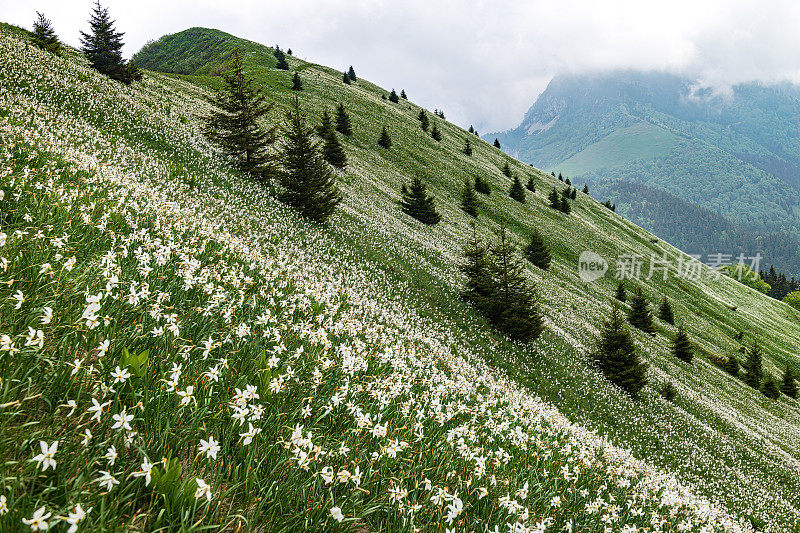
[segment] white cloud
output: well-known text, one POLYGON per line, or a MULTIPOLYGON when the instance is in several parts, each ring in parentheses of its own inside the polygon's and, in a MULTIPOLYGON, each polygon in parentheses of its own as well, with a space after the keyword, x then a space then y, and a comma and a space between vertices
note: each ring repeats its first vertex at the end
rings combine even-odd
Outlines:
MULTIPOLYGON (((106 1, 120 31, 125 31, 128 56, 148 40, 194 26, 212 27, 259 42, 291 47, 298 56, 340 69, 353 64, 357 73, 387 88, 404 88, 413 100, 427 107, 444 109, 449 118, 465 126, 473 123, 481 132, 514 126, 553 75, 568 72, 577 73, 619 68, 657 69, 690 75, 712 85, 725 86, 744 81, 800 80, 800 3, 794 1, 692 0, 653 2, 645 0, 592 1, 559 0, 515 2, 503 1, 408 0, 404 1, 332 0, 243 0, 239 2, 128 0, 106 1)), ((78 30, 85 29, 91 1, 42 0, 34 6, 14 0, 0 0, 2 19, 29 27, 37 8, 51 18, 59 34, 70 44, 78 44, 78 30)))

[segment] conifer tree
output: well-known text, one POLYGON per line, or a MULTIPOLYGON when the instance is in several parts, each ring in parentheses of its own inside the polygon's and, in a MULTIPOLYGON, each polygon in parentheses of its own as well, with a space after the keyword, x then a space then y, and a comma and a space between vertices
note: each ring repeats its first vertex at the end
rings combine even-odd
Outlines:
POLYGON ((497 148, 501 148, 501 145, 498 139, 496 138, 494 141, 494 146, 497 148))
POLYGON ((526 342, 535 340, 543 329, 541 316, 536 303, 536 293, 525 277, 523 264, 515 258, 515 249, 507 239, 505 226, 501 224, 498 242, 491 248, 490 261, 490 269, 494 282, 494 290, 486 309, 487 318, 496 328, 515 340, 526 342))
POLYGON ((556 209, 561 210, 561 202, 560 197, 555 187, 554 187, 552 191, 548 196, 548 199, 550 203, 550 207, 556 209))
POLYGON ((637 289, 631 302, 631 309, 628 317, 630 324, 644 332, 650 334, 655 334, 655 329, 649 304, 640 287, 637 289))
POLYGON ((348 75, 347 73, 343 73, 343 77, 342 79, 343 83, 347 85, 351 85, 351 79, 348 75))
POLYGON ((549 249, 540 233, 534 228, 531 234, 529 243, 525 249, 525 256, 534 265, 543 270, 548 270, 551 260, 551 255, 549 249))
POLYGON ((281 168, 279 172, 279 180, 281 187, 279 198, 284 202, 296 208, 304 216, 316 222, 325 222, 343 198, 336 184, 334 173, 325 162, 313 137, 313 128, 307 125, 307 118, 300 106, 299 98, 295 97, 292 106, 286 114, 286 122, 282 130, 283 144, 280 156, 281 168))
POLYGON ((323 112, 320 125, 318 125, 316 129, 319 136, 325 138, 327 133, 328 129, 333 129, 332 121, 328 112, 327 107, 323 112))
POLYGON ((125 33, 117 32, 114 26, 115 22, 109 16, 108 9, 103 7, 97 0, 93 12, 89 21, 90 33, 81 32, 81 38, 82 50, 94 69, 110 78, 126 84, 141 80, 142 74, 133 62, 126 62, 122 57, 121 51, 123 46, 122 37, 125 33))
POLYGON ((37 11, 37 19, 33 24, 32 40, 33 44, 40 48, 56 55, 60 55, 61 49, 61 45, 53 27, 52 22, 41 13, 37 11))
POLYGON ((521 203, 525 203, 526 199, 525 190, 520 180, 519 176, 515 176, 509 191, 509 196, 513 199, 521 203))
POLYGON ((637 352, 629 332, 626 328, 619 309, 615 306, 611 316, 601 332, 594 355, 594 361, 609 381, 615 384, 635 398, 643 387, 647 384, 647 363, 642 360, 637 352))
POLYGON ((351 123, 349 116, 346 112, 343 103, 340 103, 337 108, 336 115, 336 131, 344 135, 350 136, 353 133, 351 123))
POLYGON ((286 52, 287 55, 292 56, 293 54, 292 49, 290 48, 288 48, 286 52))
POLYGON ((465 155, 470 156, 472 155, 473 151, 469 139, 467 139, 465 143, 465 145, 462 151, 465 155))
POLYGON ((295 72, 292 79, 292 90, 299 91, 303 90, 303 84, 297 72, 295 72))
POLYGON ((798 394, 798 389, 796 379, 791 365, 787 362, 785 368, 781 382, 781 392, 791 398, 797 398, 798 394))
POLYGON ((625 287, 623 281, 619 281, 618 284, 615 295, 615 297, 618 301, 622 302, 626 302, 627 298, 625 287))
POLYGON ((583 189, 583 193, 588 195, 589 193, 589 188, 587 184, 585 184, 583 189))
POLYGON ((770 399, 777 400, 780 396, 781 391, 775 379, 771 375, 766 378, 763 385, 762 393, 770 399))
POLYGON ((427 195, 426 185, 422 182, 420 178, 415 177, 412 182, 410 187, 402 186, 402 198, 400 202, 401 209, 407 214, 427 225, 434 225, 440 221, 440 216, 436 210, 434 198, 427 195))
POLYGON ((565 179, 565 183, 568 187, 568 189, 570 185, 571 187, 571 181, 568 177, 566 178, 565 179))
POLYGON ((480 176, 475 177, 475 183, 474 187, 476 192, 486 195, 489 195, 491 192, 491 188, 488 182, 480 176))
POLYGON ((744 367, 745 372, 743 379, 745 383, 756 389, 760 389, 762 382, 764 373, 763 370, 763 359, 762 352, 759 345, 754 341, 748 353, 744 367))
POLYGON ((723 367, 726 372, 735 377, 738 377, 739 373, 739 369, 740 367, 739 362, 735 355, 731 354, 728 357, 723 367))
POLYGON ((390 102, 397 103, 399 102, 399 98, 396 92, 395 93, 395 89, 392 89, 390 94, 388 98, 390 102))
POLYGON ((460 266, 460 270, 464 273, 467 279, 462 295, 465 300, 480 310, 484 310, 488 308, 491 297, 495 290, 494 280, 491 275, 488 256, 488 249, 478 238, 476 226, 472 223, 472 239, 465 244, 464 251, 465 263, 460 266))
POLYGON ((572 188, 570 192, 569 197, 570 199, 575 200, 577 197, 577 190, 576 188, 572 188))
POLYGON ((245 76, 240 56, 237 51, 234 56, 230 69, 223 73, 223 86, 208 101, 216 108, 204 120, 205 124, 204 131, 211 141, 218 145, 228 157, 232 159, 240 170, 262 181, 268 181, 274 170, 274 158, 267 150, 275 142, 275 128, 265 129, 260 121, 272 111, 274 104, 266 102, 266 95, 254 85, 252 79, 245 76))
POLYGON ((275 56, 276 54, 277 61, 276 65, 276 69, 283 70, 289 70, 289 66, 284 53, 280 49, 276 49, 275 56))
POLYGON ((563 195, 562 193, 562 196, 560 200, 560 204, 559 208, 563 213, 568 214, 571 212, 571 206, 569 202, 569 196, 567 195, 563 195))
POLYGON ((347 73, 348 78, 352 81, 357 81, 357 79, 356 74, 352 65, 351 65, 347 73))
POLYGON ((659 318, 665 322, 672 325, 674 324, 674 315, 670 304, 665 295, 660 305, 659 312, 659 318))
POLYGON ((408 99, 406 94, 404 90, 402 88, 401 90, 400 97, 407 100, 408 99))
POLYGON ((509 165, 506 161, 502 170, 503 175, 507 177, 511 177, 511 170, 509 165))
POLYGON ((468 132, 472 134, 475 131, 472 125, 470 125, 468 131, 468 132))
POLYGON ((382 131, 378 140, 378 145, 386 149, 390 149, 392 145, 392 141, 387 131, 385 126, 383 126, 382 131))
POLYGON ((427 132, 429 125, 429 120, 427 115, 424 110, 420 110, 418 117, 421 127, 423 131, 427 132))
POLYGON ((559 180, 563 182, 564 180, 563 176, 562 176, 561 172, 559 172, 558 177, 559 180))
POLYGON ((324 142, 322 152, 324 159, 330 164, 340 169, 344 169, 347 164, 347 157, 334 129, 330 123, 330 119, 328 119, 327 125, 322 135, 324 142))
POLYGON ((442 136, 439 130, 438 129, 436 124, 434 124, 431 132, 431 136, 435 141, 440 142, 442 138, 442 136))
POLYGON ((468 177, 465 181, 464 188, 462 195, 461 206, 462 210, 473 217, 477 217, 478 215, 479 200, 468 177))
POLYGON ((693 358, 693 348, 686 332, 683 326, 679 326, 673 345, 673 355, 684 362, 691 363, 693 358))

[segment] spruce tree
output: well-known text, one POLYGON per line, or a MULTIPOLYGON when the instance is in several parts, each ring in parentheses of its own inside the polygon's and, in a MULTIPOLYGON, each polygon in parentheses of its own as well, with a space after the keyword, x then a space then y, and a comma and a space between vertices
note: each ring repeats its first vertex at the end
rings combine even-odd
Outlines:
POLYGON ((336 131, 344 135, 350 136, 353 132, 352 131, 351 122, 349 116, 346 112, 343 103, 340 103, 337 108, 336 113, 336 131))
POLYGON ((407 100, 408 99, 406 94, 404 90, 402 88, 401 90, 400 97, 407 100))
POLYGON ((569 195, 570 199, 575 200, 577 197, 577 190, 576 188, 572 188, 569 195))
POLYGON ((754 341, 751 347, 747 354, 747 358, 744 367, 745 373, 743 377, 744 382, 755 389, 760 389, 764 375, 763 368, 763 356, 759 345, 754 341))
POLYGON ((281 187, 279 198, 284 202, 298 209, 303 216, 318 222, 324 222, 333 212, 342 199, 342 195, 336 184, 334 172, 326 164, 313 137, 313 128, 307 125, 307 119, 300 106, 299 99, 295 97, 291 108, 286 115, 286 122, 282 130, 284 140, 280 158, 281 166, 279 177, 281 187))
POLYGON ((528 190, 535 193, 535 182, 533 177, 529 177, 526 187, 528 190))
POLYGON ((465 143, 465 145, 462 151, 465 155, 470 156, 472 155, 473 151, 469 139, 467 139, 465 143))
POLYGON ((465 181, 464 188, 462 195, 461 206, 462 210, 473 217, 477 217, 478 215, 479 200, 468 177, 465 181))
POLYGON ((322 152, 324 159, 330 164, 340 169, 344 169, 347 164, 347 158, 343 148, 339 141, 335 131, 328 120, 328 123, 323 135, 324 142, 322 152))
POLYGON ((676 336, 674 340, 672 349, 673 355, 684 362, 691 363, 693 358, 693 348, 685 329, 681 326, 679 326, 676 336))
POLYGON ((781 382, 781 392, 791 398, 797 398, 798 394, 797 382, 791 365, 787 361, 781 382))
POLYGON ((303 84, 297 72, 295 72, 292 79, 292 90, 299 91, 303 90, 303 84))
POLYGON ((436 124, 434 124, 431 132, 431 136, 435 141, 440 142, 442 138, 442 136, 439 130, 438 129, 436 124))
POLYGON ((569 197, 565 195, 562 195, 560 202, 559 208, 562 213, 569 214, 571 211, 571 206, 569 201, 569 197))
POLYGON ((475 183, 474 187, 476 192, 486 195, 489 195, 491 192, 491 188, 488 182, 480 176, 475 177, 475 183))
POLYGON ((540 233, 534 228, 531 234, 529 243, 524 251, 526 258, 534 265, 543 270, 548 270, 551 260, 551 255, 549 249, 540 233))
POLYGON ((472 125, 470 125, 468 131, 468 132, 472 134, 475 131, 472 125))
POLYGON ((509 165, 506 161, 502 170, 503 175, 507 177, 511 177, 511 170, 509 165))
POLYGON ((90 33, 81 32, 81 38, 82 50, 94 69, 110 78, 121 82, 125 84, 129 84, 142 78, 141 73, 133 62, 126 62, 122 57, 121 51, 123 46, 122 37, 125 33, 117 32, 114 26, 115 22, 109 16, 108 9, 103 7, 97 0, 93 12, 89 21, 90 33))
POLYGON ((659 318, 665 322, 672 325, 674 324, 674 315, 670 304, 665 295, 660 305, 659 312, 659 318))
POLYGON ((515 340, 526 342, 535 340, 543 329, 541 316, 536 303, 536 293, 525 277, 523 264, 515 257, 515 249, 507 239, 504 225, 500 226, 499 241, 491 248, 490 267, 494 283, 494 290, 486 309, 487 318, 496 328, 515 340))
POLYGON ((343 83, 347 85, 351 85, 351 80, 347 73, 343 73, 343 77, 342 79, 343 83))
POLYGON ((427 115, 424 110, 421 110, 418 116, 422 130, 426 132, 427 132, 429 125, 429 120, 427 115))
POLYGON ((378 140, 378 145, 386 149, 390 149, 392 145, 392 141, 387 131, 385 126, 383 126, 380 136, 378 140))
POLYGON ((33 44, 40 48, 56 55, 60 55, 61 49, 61 45, 53 27, 52 22, 41 13, 37 11, 37 19, 33 24, 32 40, 33 44))
POLYGON ((615 295, 615 298, 619 301, 624 303, 627 299, 625 287, 623 281, 619 281, 618 284, 615 295))
POLYGON ((402 189, 401 209, 407 214, 427 225, 434 225, 440 221, 440 216, 436 210, 434 198, 427 195, 426 185, 422 182, 420 178, 415 177, 412 182, 410 188, 403 185, 402 189))
POLYGON ((723 367, 726 372, 735 377, 738 377, 739 373, 739 369, 740 367, 739 362, 735 355, 731 354, 728 357, 723 367))
POLYGON ((347 73, 348 78, 352 81, 357 81, 357 79, 356 74, 352 65, 351 65, 347 73))
POLYGON ((289 66, 284 53, 277 48, 275 53, 277 60, 276 69, 283 70, 289 70, 289 66))
POLYGON ((293 54, 292 49, 290 48, 288 48, 286 52, 287 55, 292 56, 293 54))
POLYGON ((488 308, 491 297, 495 290, 494 280, 491 275, 488 257, 488 249, 478 238, 476 226, 472 223, 472 239, 465 244, 464 251, 465 262, 459 268, 465 275, 467 279, 462 295, 465 300, 483 312, 488 308))
POLYGON ((399 102, 399 98, 396 92, 395 93, 395 89, 392 89, 390 94, 388 98, 390 102, 397 103, 399 102))
POLYGON ((320 137, 325 138, 328 130, 330 129, 333 130, 333 127, 331 119, 327 109, 324 109, 320 125, 316 127, 317 133, 320 137))
POLYGON ((548 196, 549 203, 550 207, 555 208, 553 209, 561 210, 561 200, 555 186, 552 191, 548 196))
POLYGON ((204 131, 211 141, 218 145, 229 158, 233 160, 240 170, 262 181, 268 181, 274 169, 273 158, 267 149, 275 142, 275 128, 265 129, 260 122, 272 111, 274 104, 266 102, 266 95, 254 84, 252 79, 245 76, 240 56, 237 51, 234 56, 230 69, 223 73, 223 86, 208 101, 216 108, 204 119, 205 125, 204 131))
POLYGON ((647 384, 647 363, 642 360, 637 352, 630 334, 625 325, 619 310, 615 305, 611 316, 601 332, 594 355, 595 363, 607 379, 635 398, 643 387, 647 384))
POLYGON ((763 385, 762 393, 770 399, 777 400, 780 396, 781 391, 775 379, 771 375, 766 378, 763 385))
POLYGON ((526 199, 525 194, 525 190, 520 180, 519 176, 515 175, 511 186, 509 190, 509 196, 513 199, 521 203, 525 203, 526 199))
POLYGON ((565 182, 569 189, 569 186, 571 186, 571 180, 567 177, 566 179, 565 177, 565 182))
POLYGON ((494 146, 497 148, 501 148, 501 145, 498 139, 496 138, 494 141, 494 146))
POLYGON ((637 289, 631 302, 631 309, 628 318, 630 324, 644 332, 650 334, 655 334, 655 330, 649 304, 640 287, 637 289))
POLYGON ((583 189, 583 193, 588 195, 589 193, 589 189, 588 185, 585 184, 583 189))
POLYGON ((558 177, 559 180, 563 182, 564 180, 563 176, 562 176, 561 172, 559 172, 558 177))

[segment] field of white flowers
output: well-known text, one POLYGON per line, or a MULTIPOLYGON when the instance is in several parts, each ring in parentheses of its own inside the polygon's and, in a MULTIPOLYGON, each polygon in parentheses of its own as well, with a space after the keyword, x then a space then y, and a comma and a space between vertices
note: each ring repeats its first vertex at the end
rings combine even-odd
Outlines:
MULTIPOLYGON (((75 57, 53 58, 0 29, 0 452, 0 530, 115 530, 414 531, 752 531, 751 518, 772 531, 784 531, 798 519, 791 472, 797 472, 797 406, 774 407, 703 361, 690 372, 665 356, 665 338, 637 339, 653 365, 654 380, 674 379, 683 398, 678 409, 651 394, 639 403, 628 401, 587 369, 581 358, 609 302, 579 282, 566 263, 555 264, 553 277, 537 279, 549 330, 532 350, 494 339, 475 316, 456 304, 457 317, 418 299, 424 288, 411 279, 424 270, 431 285, 456 292, 460 281, 454 263, 466 226, 444 202, 441 210, 451 221, 432 231, 420 229, 398 214, 388 198, 400 180, 371 173, 379 164, 364 147, 352 147, 347 201, 331 229, 305 223, 255 185, 230 172, 200 137, 197 116, 205 112, 202 87, 161 75, 147 75, 144 82, 127 88, 98 76, 75 57)), ((759 328, 785 328, 788 321, 760 298, 725 280, 703 286, 686 285, 687 301, 735 301, 759 328)), ((576 238, 601 246, 639 246, 648 236, 584 199, 587 229, 576 238), (607 222, 615 241, 593 235, 591 225, 607 222)))

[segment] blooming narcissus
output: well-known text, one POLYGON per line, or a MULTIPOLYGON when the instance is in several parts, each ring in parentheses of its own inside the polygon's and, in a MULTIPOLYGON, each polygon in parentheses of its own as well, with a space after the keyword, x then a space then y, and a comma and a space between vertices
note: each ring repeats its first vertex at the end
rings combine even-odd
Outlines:
POLYGON ((195 479, 198 487, 195 493, 195 499, 199 500, 204 497, 210 502, 212 498, 211 488, 210 485, 200 478, 195 479))
POLYGON ((23 518, 22 522, 30 527, 31 531, 45 531, 49 529, 50 525, 47 521, 50 517, 52 513, 45 513, 45 507, 43 506, 36 510, 30 519, 23 518))
POLYGON ((45 441, 40 441, 41 454, 35 456, 32 460, 37 462, 39 466, 42 466, 42 471, 46 471, 51 466, 55 471, 56 465, 56 461, 54 457, 57 451, 59 441, 55 440, 49 447, 45 441))
POLYGON ((199 450, 198 454, 205 454, 207 458, 211 458, 216 460, 217 454, 221 448, 218 443, 213 436, 209 436, 208 440, 201 439, 198 448, 199 450))
POLYGON ((341 511, 342 510, 338 507, 333 507, 330 509, 330 513, 333 519, 340 523, 341 523, 344 518, 344 516, 341 511))

